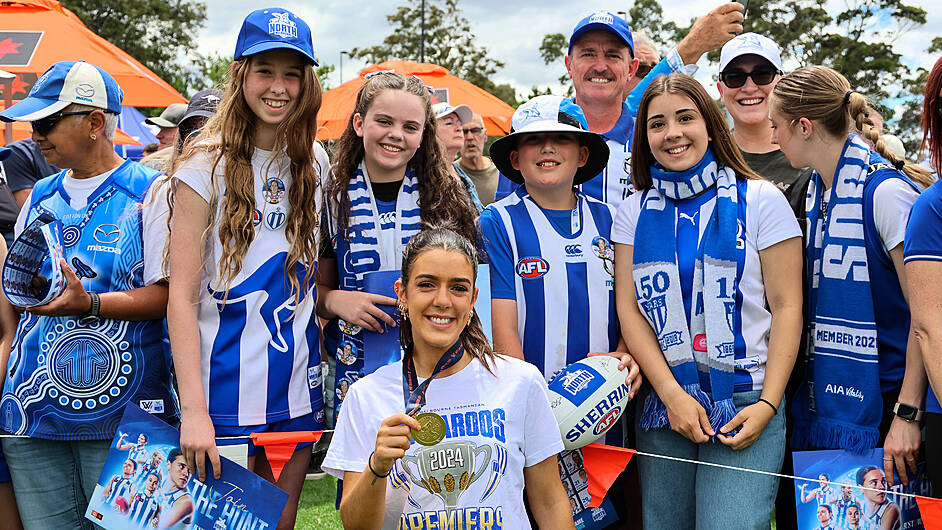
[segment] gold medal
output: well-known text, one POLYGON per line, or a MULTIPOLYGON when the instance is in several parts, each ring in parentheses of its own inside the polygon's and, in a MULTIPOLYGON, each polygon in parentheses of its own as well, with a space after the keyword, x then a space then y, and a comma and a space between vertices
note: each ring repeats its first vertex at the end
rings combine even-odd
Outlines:
POLYGON ((446 422, 440 415, 430 412, 418 414, 415 418, 421 426, 421 431, 411 430, 411 433, 414 440, 421 445, 430 446, 436 445, 444 439, 446 432, 446 422))

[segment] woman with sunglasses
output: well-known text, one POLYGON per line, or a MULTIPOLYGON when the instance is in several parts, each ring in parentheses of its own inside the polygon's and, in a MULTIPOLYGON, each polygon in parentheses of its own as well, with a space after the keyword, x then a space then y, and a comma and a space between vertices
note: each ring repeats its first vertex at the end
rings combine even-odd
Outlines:
POLYGON ((174 425, 180 413, 171 383, 170 362, 161 342, 168 293, 162 266, 167 227, 166 208, 152 207, 155 171, 116 155, 113 143, 124 92, 107 72, 86 62, 58 62, 43 74, 25 99, 0 113, 0 119, 32 122, 33 136, 48 161, 66 170, 37 181, 16 222, 16 235, 41 215, 51 215, 61 222, 62 270, 67 283, 63 292, 47 304, 27 308, 20 317, 3 386, 0 428, 24 437, 3 438, 3 446, 25 528, 81 528, 88 524, 83 517, 126 404, 148 401, 148 412, 174 425), (55 492, 56 510, 49 509, 49 492, 55 492))
POLYGON ((794 169, 777 145, 771 143, 771 130, 768 118, 768 98, 781 75, 782 66, 779 48, 775 42, 765 36, 754 33, 746 33, 736 37, 724 45, 721 52, 720 72, 717 87, 724 105, 733 120, 732 136, 748 165, 760 175, 784 189, 798 178, 804 169, 794 169))
MULTIPOLYGON (((939 403, 942 392, 942 287, 938 280, 942 275, 942 186, 937 182, 925 191, 913 206, 906 233, 903 253, 913 328, 928 376, 930 385, 926 399, 925 425, 926 429, 926 457, 930 479, 936 492, 942 492, 942 408, 939 403)), ((927 148, 931 156, 931 166, 936 175, 942 174, 942 58, 939 58, 930 72, 926 85, 922 120, 924 132, 923 148, 927 148)))

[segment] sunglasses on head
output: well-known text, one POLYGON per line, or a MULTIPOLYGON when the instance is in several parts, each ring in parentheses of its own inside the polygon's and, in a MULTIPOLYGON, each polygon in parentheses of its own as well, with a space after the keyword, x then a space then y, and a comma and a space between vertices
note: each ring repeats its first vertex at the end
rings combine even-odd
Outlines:
POLYGON ((720 73, 720 79, 728 88, 738 88, 743 86, 746 82, 747 78, 751 77, 756 85, 761 86, 768 85, 774 80, 775 76, 782 73, 774 68, 760 68, 749 72, 736 69, 723 72, 720 73))
MULTIPOLYGON (((33 131, 43 136, 47 136, 61 119, 68 116, 81 115, 88 115, 96 111, 94 110, 89 110, 85 111, 59 112, 38 120, 32 121, 31 124, 33 131)), ((95 109, 99 111, 104 109, 95 109)))
POLYGON ((640 80, 644 78, 656 65, 656 64, 639 63, 638 69, 635 73, 635 77, 640 80))

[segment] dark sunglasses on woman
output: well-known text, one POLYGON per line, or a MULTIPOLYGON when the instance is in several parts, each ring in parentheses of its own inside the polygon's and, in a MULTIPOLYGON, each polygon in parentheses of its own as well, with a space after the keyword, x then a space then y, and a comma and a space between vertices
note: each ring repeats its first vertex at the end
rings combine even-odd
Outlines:
POLYGON ((97 109, 95 110, 64 112, 59 112, 38 120, 32 121, 31 124, 33 131, 40 135, 45 136, 49 134, 58 122, 65 117, 77 115, 89 115, 97 110, 101 110, 106 113, 111 112, 104 109, 97 109))
POLYGON ((719 76, 721 81, 729 88, 738 88, 745 85, 747 78, 751 77, 757 86, 764 86, 769 84, 774 80, 775 76, 782 73, 774 68, 758 68, 750 72, 746 72, 742 70, 736 69, 721 72, 719 76))

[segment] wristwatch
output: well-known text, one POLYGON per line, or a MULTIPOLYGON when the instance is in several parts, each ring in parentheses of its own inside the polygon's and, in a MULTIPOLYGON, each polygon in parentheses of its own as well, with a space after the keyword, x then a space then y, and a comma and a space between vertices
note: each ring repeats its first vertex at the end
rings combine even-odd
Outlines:
POLYGON ((897 402, 894 407, 893 412, 902 419, 909 422, 917 422, 921 420, 923 416, 923 411, 908 404, 897 402))
POLYGON ((98 293, 94 292, 87 292, 90 295, 91 303, 89 311, 79 318, 79 322, 81 325, 88 326, 96 324, 100 317, 100 298, 98 293))

